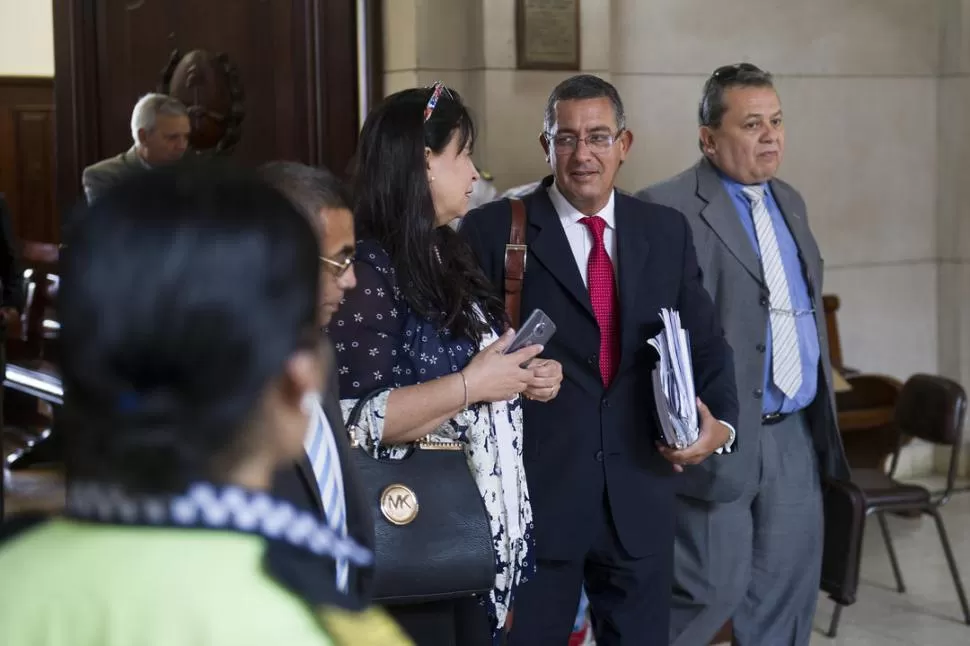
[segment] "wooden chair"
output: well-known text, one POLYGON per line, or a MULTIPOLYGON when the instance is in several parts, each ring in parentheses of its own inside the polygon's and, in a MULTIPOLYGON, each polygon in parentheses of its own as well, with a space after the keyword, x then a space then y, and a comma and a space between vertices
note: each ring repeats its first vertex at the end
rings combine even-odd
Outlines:
POLYGON ((2 454, 7 468, 23 468, 33 463, 55 459, 57 454, 57 439, 53 433, 53 417, 55 408, 61 404, 60 379, 56 364, 57 344, 59 333, 56 312, 56 299, 59 282, 58 266, 59 250, 58 245, 25 241, 22 247, 26 296, 24 311, 20 319, 6 332, 5 339, 6 363, 4 369, 3 427, 1 432, 5 447, 2 454))

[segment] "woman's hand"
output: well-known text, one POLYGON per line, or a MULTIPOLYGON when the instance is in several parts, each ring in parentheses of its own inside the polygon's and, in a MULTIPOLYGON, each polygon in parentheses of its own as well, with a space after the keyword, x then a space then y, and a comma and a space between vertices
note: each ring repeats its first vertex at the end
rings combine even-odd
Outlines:
POLYGON ((485 348, 475 356, 463 371, 467 386, 469 403, 505 401, 512 399, 527 388, 533 377, 533 369, 519 367, 538 355, 544 348, 540 345, 528 346, 506 356, 505 351, 514 337, 514 331, 510 329, 495 342, 485 348))
POLYGON ((547 359, 536 359, 531 362, 529 366, 533 374, 523 394, 530 399, 542 402, 552 401, 558 394, 563 376, 561 364, 555 360, 547 359))

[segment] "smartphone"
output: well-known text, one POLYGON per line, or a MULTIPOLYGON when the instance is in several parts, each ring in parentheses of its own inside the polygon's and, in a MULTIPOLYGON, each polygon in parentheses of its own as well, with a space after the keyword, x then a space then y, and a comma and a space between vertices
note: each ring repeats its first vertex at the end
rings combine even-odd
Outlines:
POLYGON ((519 329, 505 353, 508 354, 513 353, 521 349, 535 344, 546 345, 556 331, 556 324, 540 309, 535 309, 519 329))

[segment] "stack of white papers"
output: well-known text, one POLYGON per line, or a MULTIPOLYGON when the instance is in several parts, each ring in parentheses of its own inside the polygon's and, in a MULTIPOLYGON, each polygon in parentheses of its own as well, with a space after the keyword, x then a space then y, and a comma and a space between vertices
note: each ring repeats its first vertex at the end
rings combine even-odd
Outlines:
POLYGON ((652 374, 653 391, 664 440, 669 446, 679 449, 686 448, 698 440, 698 417, 688 333, 682 328, 678 311, 664 308, 660 313, 665 329, 647 342, 658 352, 659 360, 652 374))

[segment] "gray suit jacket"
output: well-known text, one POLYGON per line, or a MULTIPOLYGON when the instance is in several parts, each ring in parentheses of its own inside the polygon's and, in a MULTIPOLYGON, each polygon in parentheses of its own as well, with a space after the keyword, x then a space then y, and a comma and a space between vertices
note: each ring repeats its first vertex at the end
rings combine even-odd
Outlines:
MULTIPOLYGON (((673 208, 684 214, 692 229, 697 255, 703 274, 703 283, 718 310, 727 340, 734 350, 736 378, 740 408, 736 453, 713 457, 700 465, 688 468, 682 490, 684 495, 712 501, 728 501, 738 498, 759 472, 763 377, 768 316, 767 291, 758 256, 715 169, 705 158, 697 164, 673 178, 640 191, 636 197, 673 208)), ((848 479, 849 471, 837 425, 826 326, 822 301, 823 260, 808 224, 805 204, 799 193, 787 183, 774 178, 769 184, 798 247, 814 308, 821 354, 818 394, 807 411, 822 477, 848 479)))
POLYGON ((145 166, 139 158, 134 146, 127 151, 116 156, 103 160, 85 168, 82 174, 82 183, 88 204, 92 203, 120 181, 134 173, 146 170, 145 166))

